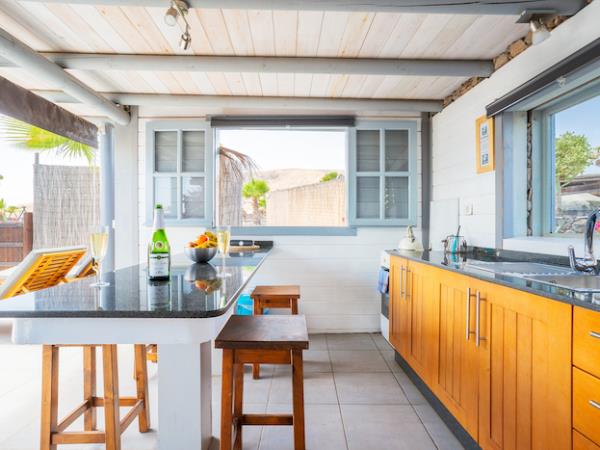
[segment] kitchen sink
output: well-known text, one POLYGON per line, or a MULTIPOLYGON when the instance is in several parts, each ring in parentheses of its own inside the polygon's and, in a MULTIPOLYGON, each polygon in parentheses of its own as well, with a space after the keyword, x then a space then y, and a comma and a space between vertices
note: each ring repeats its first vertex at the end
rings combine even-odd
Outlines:
POLYGON ((476 269, 503 275, 529 276, 544 275, 566 275, 573 274, 573 272, 570 268, 541 263, 529 262, 499 262, 477 261, 468 261, 467 266, 476 269))
POLYGON ((600 276, 570 274, 572 275, 546 275, 524 276, 525 279, 547 284, 572 290, 577 292, 588 293, 600 292, 600 276))

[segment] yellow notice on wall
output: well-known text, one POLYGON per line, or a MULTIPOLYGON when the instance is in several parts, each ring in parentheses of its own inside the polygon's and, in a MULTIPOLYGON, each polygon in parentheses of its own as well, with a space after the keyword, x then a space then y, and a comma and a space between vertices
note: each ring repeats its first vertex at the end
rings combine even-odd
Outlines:
POLYGON ((494 136, 494 119, 486 116, 480 116, 476 121, 476 141, 477 173, 483 173, 493 171, 495 167, 494 136))

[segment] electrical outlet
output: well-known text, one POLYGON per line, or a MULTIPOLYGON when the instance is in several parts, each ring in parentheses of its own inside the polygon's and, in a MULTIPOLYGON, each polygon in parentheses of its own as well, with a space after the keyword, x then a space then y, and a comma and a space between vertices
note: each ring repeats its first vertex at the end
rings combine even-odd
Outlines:
POLYGON ((468 216, 474 215, 473 214, 473 203, 469 202, 470 203, 465 203, 463 207, 463 215, 468 216))

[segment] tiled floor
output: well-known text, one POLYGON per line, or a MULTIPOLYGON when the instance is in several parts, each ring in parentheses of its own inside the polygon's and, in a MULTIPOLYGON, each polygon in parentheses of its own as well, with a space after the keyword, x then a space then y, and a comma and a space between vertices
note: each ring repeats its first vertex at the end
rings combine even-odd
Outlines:
MULTIPOLYGON (((315 450, 376 450, 399 449, 423 450, 432 449, 461 449, 462 447, 393 359, 393 351, 380 335, 360 334, 312 335, 310 349, 304 353, 305 369, 305 395, 307 448, 315 450)), ((40 347, 0 346, 0 360, 8 364, 0 372, 0 450, 32 450, 38 447, 40 347)), ((289 366, 272 366, 262 365, 262 380, 252 380, 248 368, 245 381, 245 411, 250 412, 278 412, 291 411, 291 379, 289 366)), ((81 349, 61 349, 61 414, 68 412, 81 400, 81 349)), ((291 427, 244 427, 244 449, 280 450, 293 449, 291 427)), ((124 434, 122 444, 123 450, 145 450, 156 449, 156 431, 141 435, 134 423, 124 434)), ((131 375, 133 358, 130 346, 119 348, 121 391, 124 395, 134 389, 131 375)), ((220 377, 213 377, 213 431, 218 431, 220 408, 220 377)), ((152 425, 157 426, 156 371, 152 365, 150 386, 152 425)), ((69 450, 97 450, 103 446, 63 446, 69 450)))

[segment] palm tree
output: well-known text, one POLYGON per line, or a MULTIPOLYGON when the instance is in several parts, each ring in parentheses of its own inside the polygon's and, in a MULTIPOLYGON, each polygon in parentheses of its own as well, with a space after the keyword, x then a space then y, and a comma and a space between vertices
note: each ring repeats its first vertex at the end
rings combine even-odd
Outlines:
POLYGON ((32 125, 7 116, 0 116, 0 128, 3 133, 3 140, 25 149, 39 151, 53 151, 58 155, 71 158, 74 157, 85 157, 90 164, 95 160, 96 149, 92 147, 32 125))
POLYGON ((265 180, 253 179, 244 185, 242 191, 242 195, 246 198, 252 199, 254 221, 256 225, 260 225, 261 220, 261 206, 265 208, 265 195, 269 190, 269 186, 265 180))

